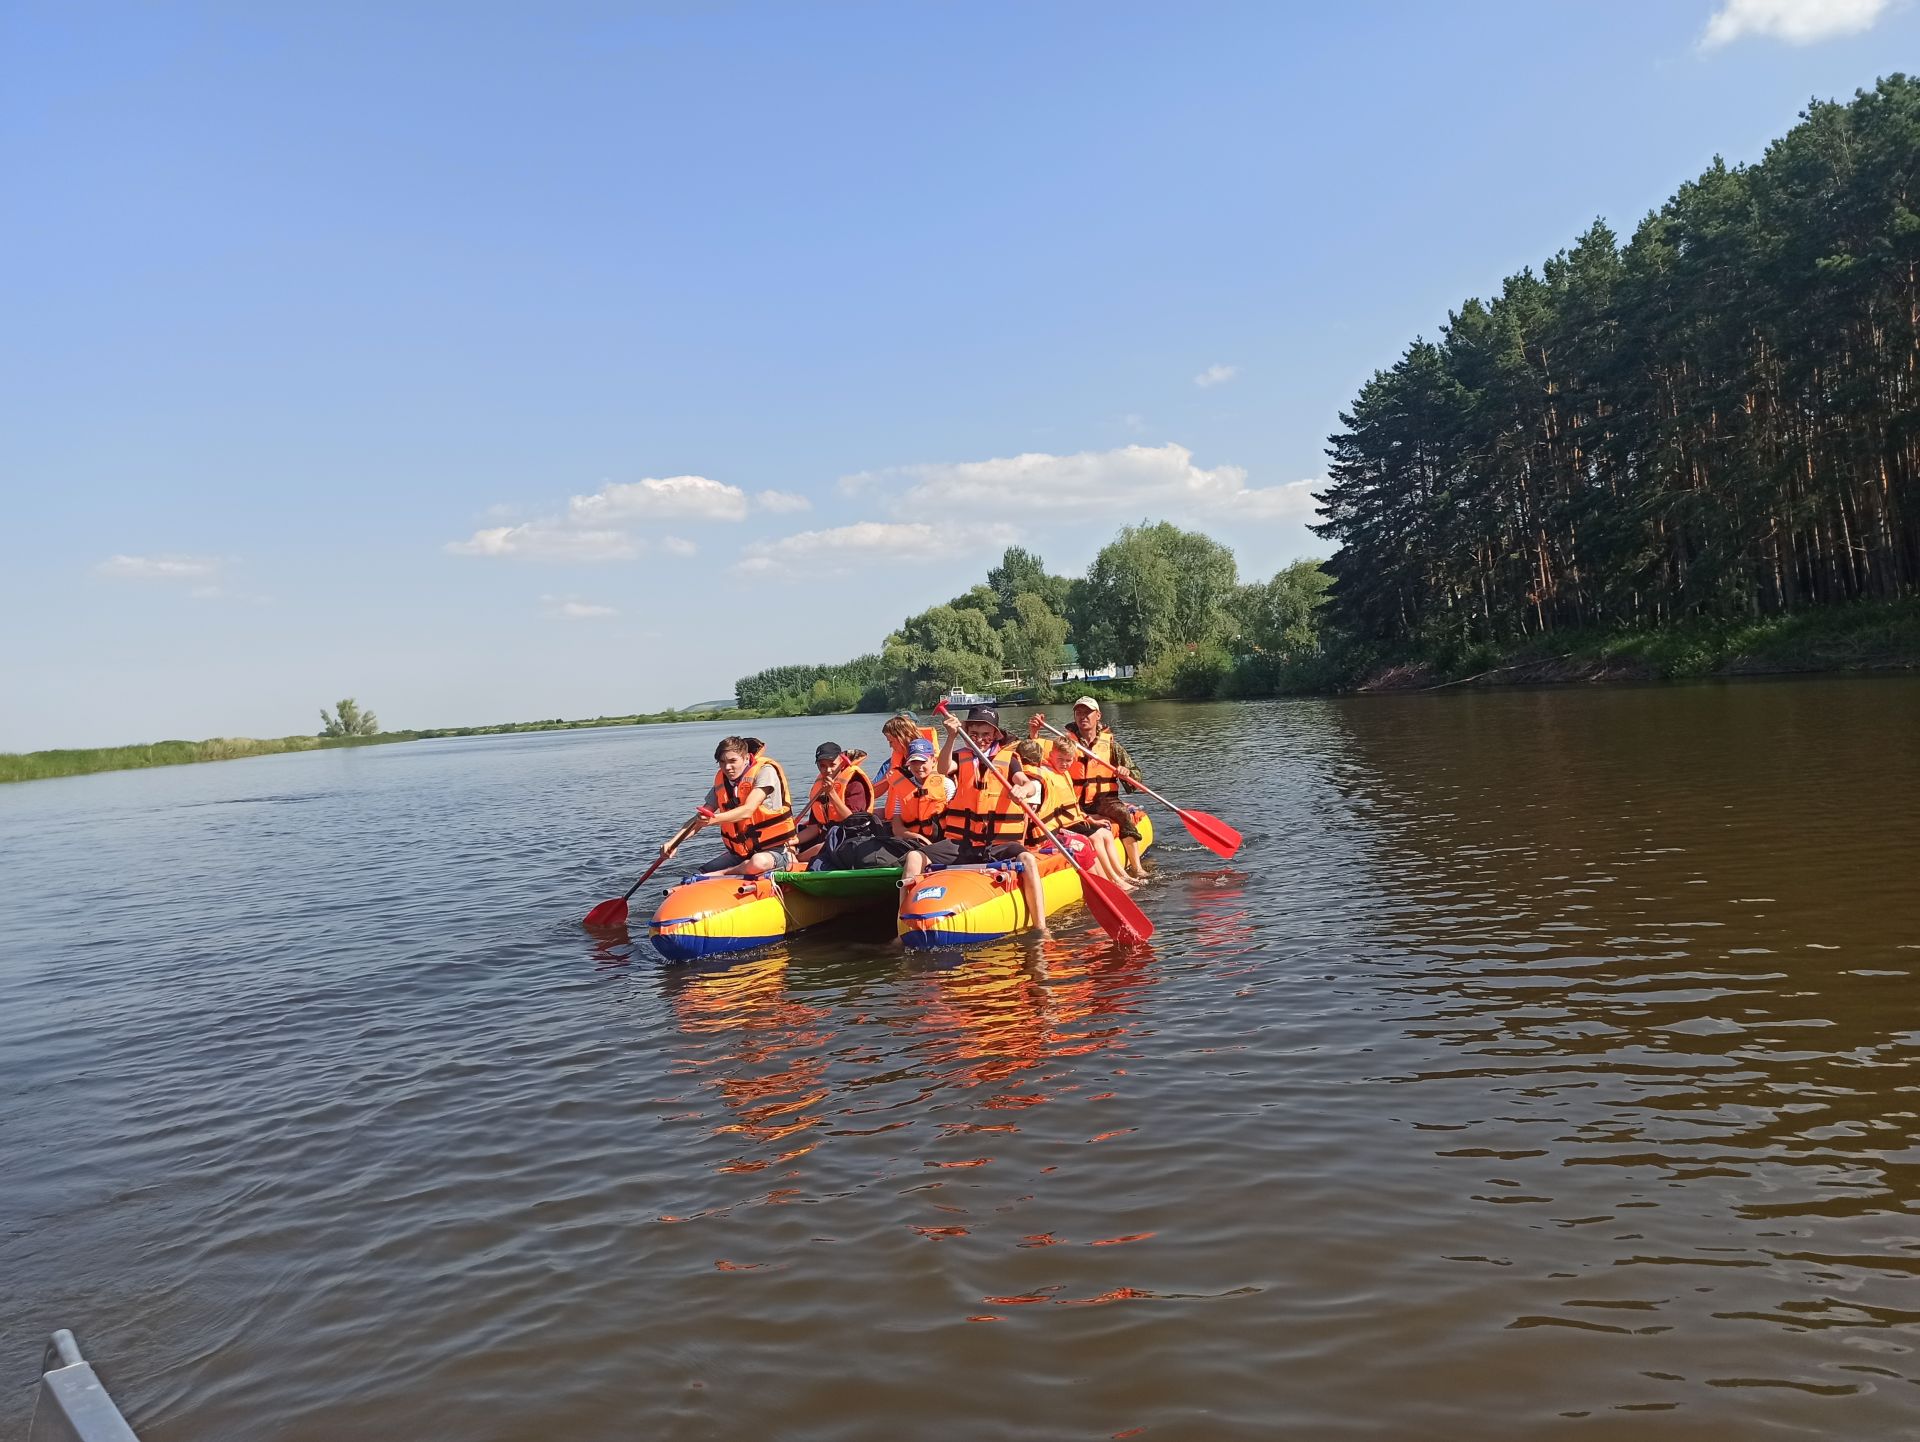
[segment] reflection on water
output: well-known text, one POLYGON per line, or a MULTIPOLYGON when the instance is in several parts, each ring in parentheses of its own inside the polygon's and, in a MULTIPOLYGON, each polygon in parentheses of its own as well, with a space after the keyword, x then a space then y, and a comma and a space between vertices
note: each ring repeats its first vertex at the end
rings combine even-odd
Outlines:
MULTIPOLYGON (((0 847, 11 860, 0 981, 0 1269, 9 1305, 0 1315, 0 1439, 21 1436, 38 1333, 75 1323, 149 1438, 782 1436, 1535 1438, 1568 1427, 1593 1436, 1920 1438, 1920 992, 1920 684, 1893 680, 1125 709, 1119 725, 1159 788, 1241 825, 1249 848, 1226 864, 1166 826, 1144 905, 1160 927, 1152 947, 1117 948, 1081 915, 1054 938, 924 957, 847 930, 717 966, 662 968, 641 938, 586 937, 574 919, 657 840, 638 819, 682 812, 713 727, 572 733, 293 756, 0 790, 0 847)), ((766 724, 776 755, 860 734, 831 719, 766 724)))

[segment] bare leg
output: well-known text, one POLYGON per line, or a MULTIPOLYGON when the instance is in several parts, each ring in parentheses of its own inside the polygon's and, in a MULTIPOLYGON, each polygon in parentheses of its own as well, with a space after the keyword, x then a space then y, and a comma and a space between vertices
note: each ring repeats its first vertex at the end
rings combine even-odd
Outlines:
POLYGON ((1099 872, 1108 880, 1127 892, 1134 890, 1134 883, 1128 880, 1121 864, 1121 852, 1112 831, 1102 828, 1090 834, 1093 844, 1092 851, 1096 859, 1099 872))
POLYGON ((1039 859, 1031 850, 1023 850, 1020 857, 1023 891, 1028 907, 1031 933, 1039 937, 1050 937, 1047 921, 1043 881, 1041 876, 1039 859))

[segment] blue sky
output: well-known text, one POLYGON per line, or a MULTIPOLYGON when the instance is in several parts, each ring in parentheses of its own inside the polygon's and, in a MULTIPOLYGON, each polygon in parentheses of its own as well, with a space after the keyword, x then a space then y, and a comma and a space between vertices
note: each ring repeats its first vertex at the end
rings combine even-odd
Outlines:
POLYGON ((0 599, 9 625, 0 683, 0 749, 313 730, 319 705, 353 694, 396 727, 628 712, 707 699, 767 663, 844 659, 977 578, 1010 538, 1077 572, 1122 523, 1168 517, 1228 540, 1250 578, 1320 549, 1305 528, 1325 437, 1361 382, 1461 301, 1568 243, 1598 214, 1623 234, 1715 155, 1752 161, 1811 97, 1842 98, 1920 56, 1920 13, 1898 0, 1614 0, 1614 4, 1070 5, 115 5, 18 1, 0 9, 0 494, 0 599))

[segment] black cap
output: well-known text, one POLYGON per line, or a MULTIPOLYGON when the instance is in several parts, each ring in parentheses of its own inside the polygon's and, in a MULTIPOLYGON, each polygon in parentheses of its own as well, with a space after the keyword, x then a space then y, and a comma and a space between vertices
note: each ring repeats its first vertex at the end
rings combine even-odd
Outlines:
POLYGON ((970 708, 965 719, 968 724, 978 721, 991 724, 998 728, 1000 723, 999 714, 996 707, 991 705, 975 705, 970 708))
POLYGON ((836 760, 842 753, 843 749, 839 744, 830 741, 821 743, 816 749, 814 758, 816 762, 836 760))

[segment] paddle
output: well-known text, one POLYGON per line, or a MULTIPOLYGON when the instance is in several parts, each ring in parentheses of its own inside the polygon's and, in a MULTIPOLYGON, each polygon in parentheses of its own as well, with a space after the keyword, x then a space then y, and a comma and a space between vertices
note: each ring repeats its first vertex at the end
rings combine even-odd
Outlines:
MULTIPOLYGON (((1088 869, 1054 834, 1031 806, 1015 792, 1009 779, 973 741, 962 726, 957 734, 993 776, 1002 784, 1030 821, 1055 847, 1078 872, 1082 880, 1084 897, 1097 922, 1116 940, 1145 942, 1153 936, 1153 924, 1130 898, 1107 880, 1088 869)), ((944 700, 936 706, 936 714, 947 716, 947 706, 944 700)))
MULTIPOLYGON (((1242 836, 1237 830, 1209 814, 1182 808, 1134 778, 1125 777, 1125 784, 1133 786, 1160 801, 1176 813, 1194 839, 1223 858, 1231 858, 1242 845, 1242 836)), ((1056 736, 1068 741, 1094 760, 1101 761, 1098 755, 1077 738, 1042 721, 1042 727, 1056 736)))
MULTIPOLYGON (((652 863, 622 898, 606 900, 593 907, 582 922, 586 928, 610 928, 624 925, 628 919, 630 899, 669 857, 664 851, 652 863)), ((698 818, 691 819, 676 835, 670 845, 675 846, 686 839, 698 818)))

